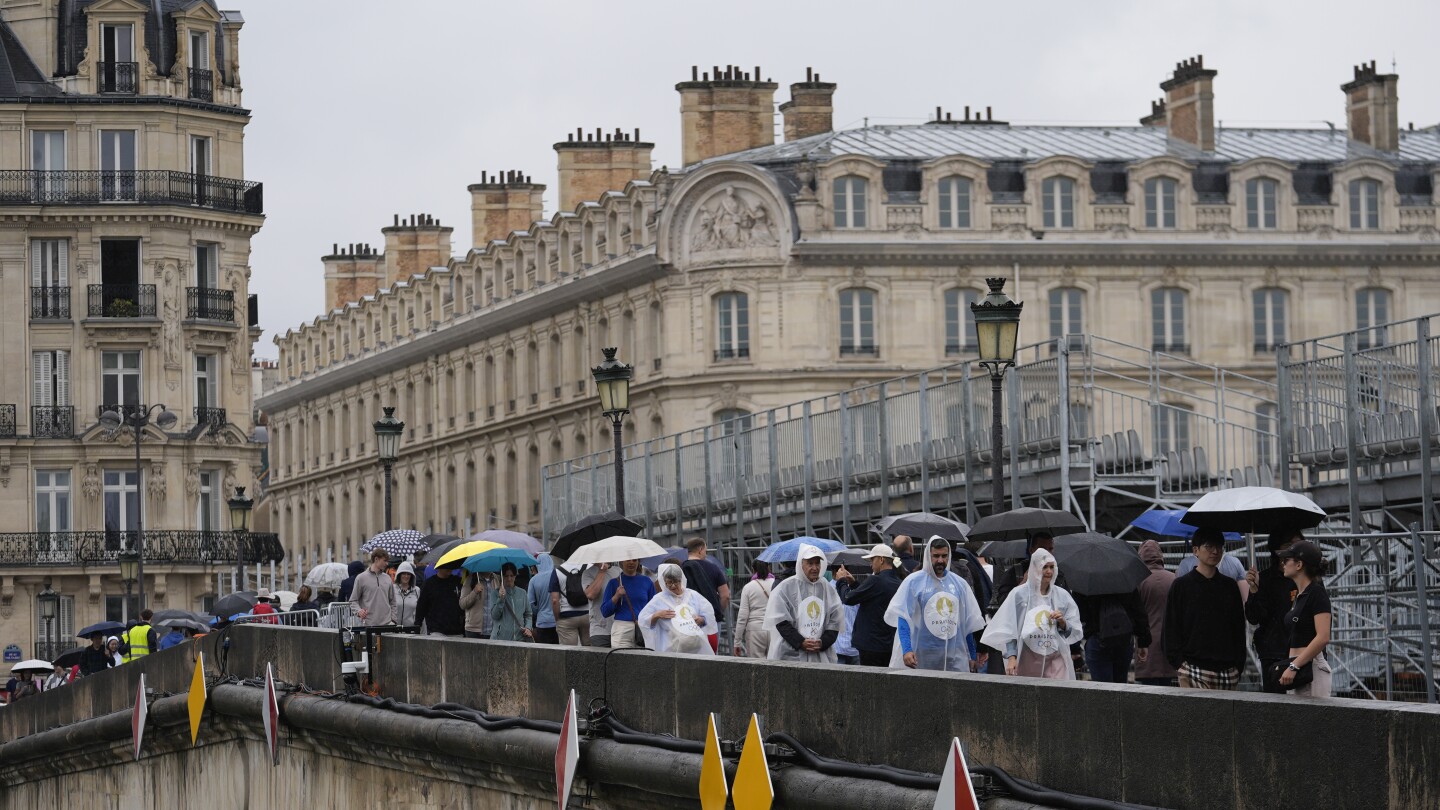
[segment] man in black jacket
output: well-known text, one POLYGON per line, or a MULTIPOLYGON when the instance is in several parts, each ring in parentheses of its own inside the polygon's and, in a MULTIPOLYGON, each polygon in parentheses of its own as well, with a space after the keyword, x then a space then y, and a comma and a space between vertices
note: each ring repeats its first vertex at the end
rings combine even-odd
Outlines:
POLYGON ((1080 612, 1085 635, 1083 643, 1085 660, 1092 680, 1099 682, 1128 683, 1134 645, 1131 640, 1138 642, 1140 661, 1145 662, 1152 640, 1148 616, 1138 590, 1127 593, 1092 596, 1073 594, 1080 612))
POLYGON ((1301 532, 1292 529, 1275 532, 1269 536, 1267 544, 1270 555, 1270 564, 1263 572, 1251 567, 1245 576, 1251 592, 1245 606, 1246 620, 1256 626, 1253 635, 1254 646, 1261 665, 1263 691, 1281 694, 1286 691, 1279 683, 1272 664, 1289 659, 1288 629, 1285 625, 1284 618, 1295 598, 1296 584, 1283 575, 1279 553, 1290 547, 1295 541, 1304 539, 1301 532))
POLYGON ((1218 566, 1224 553, 1222 532, 1212 529, 1198 529, 1191 540, 1197 563, 1196 569, 1174 581, 1167 600, 1163 639, 1164 650, 1168 660, 1179 672, 1179 686, 1191 688, 1235 690, 1245 665, 1246 653, 1245 636, 1246 624, 1240 589, 1235 580, 1219 573, 1218 566))
POLYGON ((872 575, 857 585, 856 578, 842 565, 835 576, 837 591, 845 605, 858 605, 859 609, 855 617, 851 642, 859 654, 860 664, 866 666, 888 667, 891 657, 895 628, 885 622, 884 614, 904 577, 896 567, 897 561, 891 548, 884 544, 878 544, 861 557, 869 561, 872 575))
POLYGON ((459 606, 459 580, 448 568, 437 568, 435 575, 424 580, 416 607, 415 620, 417 625, 424 625, 428 634, 457 637, 464 637, 465 612, 459 606))

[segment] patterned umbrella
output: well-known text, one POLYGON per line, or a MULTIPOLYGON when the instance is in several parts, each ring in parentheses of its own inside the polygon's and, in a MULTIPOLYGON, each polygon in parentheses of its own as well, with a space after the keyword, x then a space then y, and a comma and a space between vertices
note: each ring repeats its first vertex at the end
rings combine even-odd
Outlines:
POLYGON ((332 591, 338 591, 345 579, 349 576, 347 563, 331 562, 314 566, 304 579, 302 584, 310 586, 315 591, 325 590, 332 591))
POLYGON ((393 557, 400 558, 406 558, 420 551, 429 551, 429 545, 423 541, 425 534, 412 529, 393 529, 376 535, 360 547, 360 553, 368 555, 373 551, 382 548, 393 557))

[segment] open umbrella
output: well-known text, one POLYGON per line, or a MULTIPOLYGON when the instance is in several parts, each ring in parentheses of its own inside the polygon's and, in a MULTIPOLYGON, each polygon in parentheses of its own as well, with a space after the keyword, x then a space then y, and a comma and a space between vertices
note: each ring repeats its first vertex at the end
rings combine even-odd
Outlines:
POLYGON ((181 609, 162 609, 164 610, 155 611, 152 616, 152 623, 156 625, 163 624, 172 619, 183 619, 197 621, 197 622, 208 621, 209 617, 195 612, 181 609))
POLYGON ((664 550, 664 553, 655 555, 641 559, 642 566, 653 571, 658 570, 658 566, 663 563, 666 559, 673 557, 684 561, 688 556, 688 552, 685 548, 672 546, 664 550))
POLYGON ((257 603, 256 592, 252 591, 239 591, 227 595, 217 600, 211 610, 216 617, 227 618, 237 614, 249 613, 257 603))
POLYGON ((52 665, 56 665, 68 668, 80 665, 85 654, 90 648, 87 646, 81 646, 69 650, 62 654, 52 661, 52 665))
POLYGON ((291 607, 298 599, 298 593, 287 590, 278 590, 272 592, 271 597, 272 602, 278 604, 280 611, 288 611, 291 607))
POLYGON ((367 555, 377 549, 383 549, 395 558, 407 558, 419 551, 429 551, 430 545, 424 542, 425 535, 417 530, 409 529, 392 529, 376 535, 360 547, 361 555, 367 555))
POLYGON ((970 528, 962 522, 926 512, 914 512, 884 518, 871 526, 871 531, 886 537, 904 535, 924 540, 937 535, 954 543, 964 542, 970 528))
POLYGON ((579 547, 614 536, 634 536, 643 530, 644 526, 616 512, 612 511, 587 516, 563 528, 550 552, 555 557, 562 560, 568 560, 579 547))
POLYGON ((1207 493, 1195 502, 1181 521, 1196 527, 1256 533, 1270 532, 1282 529, 1303 529, 1315 527, 1326 518, 1325 512, 1306 496, 1272 487, 1237 487, 1207 493))
POLYGON ((502 546, 474 554, 464 560, 462 567, 467 571, 479 573, 486 572, 499 572, 505 563, 511 563, 518 569, 536 565, 538 561, 521 549, 511 548, 502 546))
POLYGON ((1150 574, 1150 570, 1140 558, 1136 549, 1126 542, 1108 535, 1090 532, 1057 536, 1054 541, 1054 556, 1070 590, 1087 595, 1121 594, 1133 592, 1150 574))
POLYGON ((837 541, 821 538, 801 536, 770 545, 758 555, 757 559, 764 562, 794 564, 802 544, 813 545, 829 556, 846 550, 845 545, 837 541))
MULTIPOLYGON (((982 541, 1027 539, 1034 533, 1044 531, 1056 536, 1086 531, 1087 528, 1081 519, 1067 511, 1027 507, 1012 510, 988 516, 977 522, 969 531, 969 539, 982 541)), ((987 554, 982 551, 982 556, 992 556, 987 554)))
POLYGON ((82 629, 77 633, 77 637, 86 638, 96 633, 105 634, 112 634, 124 632, 126 628, 124 624, 111 621, 105 621, 94 624, 82 629))
POLYGON ((42 674, 47 674, 53 671, 54 664, 48 661, 37 659, 31 659, 17 663, 11 667, 11 674, 16 675, 26 672, 42 674))
POLYGON ((519 549, 533 556, 544 553, 544 547, 540 540, 532 536, 518 532, 506 530, 491 529, 474 534, 468 540, 473 541, 485 541, 497 543, 510 548, 519 549))
POLYGON ((573 571, 576 566, 583 565, 605 563, 618 563, 632 559, 642 559, 664 553, 664 549, 649 539, 629 536, 613 536, 604 539, 588 543, 578 548, 565 562, 573 571))
MULTIPOLYGON (((1129 525, 1162 537, 1189 539, 1198 528, 1182 521, 1188 510, 1183 509, 1171 510, 1156 509, 1144 512, 1129 525)), ((1225 539, 1229 542, 1239 542, 1243 537, 1237 532, 1225 532, 1225 539)))
POLYGON ((349 576, 347 563, 329 562, 319 564, 313 567, 305 577, 302 584, 310 586, 314 591, 325 590, 338 592, 344 580, 349 576))
POLYGON ((198 633, 204 633, 209 629, 207 624, 193 619, 176 618, 172 618, 158 623, 161 626, 171 628, 185 628, 190 629, 198 633))
POLYGON ((463 563, 469 557, 482 552, 505 547, 499 544, 486 541, 468 541, 453 548, 432 562, 433 566, 444 566, 463 563))
POLYGON ((460 545, 470 541, 463 538, 450 535, 433 534, 426 537, 426 541, 431 541, 430 550, 425 553, 424 559, 427 564, 433 567, 434 561, 439 559, 451 550, 460 545))
POLYGON ((1020 539, 1018 540, 993 540, 985 543, 979 547, 978 555, 990 559, 1022 559, 1028 554, 1028 540, 1020 539))

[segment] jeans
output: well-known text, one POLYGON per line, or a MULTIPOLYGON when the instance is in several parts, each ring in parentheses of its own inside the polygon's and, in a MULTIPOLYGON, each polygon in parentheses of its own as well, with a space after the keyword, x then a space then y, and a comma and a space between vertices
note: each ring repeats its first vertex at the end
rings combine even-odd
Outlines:
POLYGON ((1131 635, 1120 637, 1104 639, 1094 635, 1084 641, 1084 657, 1093 682, 1127 683, 1131 664, 1133 643, 1131 635))
POLYGON ((881 652, 875 652, 863 650, 859 650, 859 663, 864 666, 885 668, 889 666, 891 655, 889 651, 881 652))
POLYGON ((859 665, 861 660, 858 654, 853 656, 849 655, 839 654, 837 652, 837 659, 839 664, 854 666, 859 665))

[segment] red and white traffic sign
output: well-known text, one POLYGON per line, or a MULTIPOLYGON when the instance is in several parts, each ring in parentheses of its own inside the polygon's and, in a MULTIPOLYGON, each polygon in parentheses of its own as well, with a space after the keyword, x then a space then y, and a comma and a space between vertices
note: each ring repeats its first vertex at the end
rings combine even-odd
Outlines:
POLYGON ((980 810, 980 805, 976 796, 959 738, 953 738, 937 797, 933 810, 980 810))
POLYGON ((144 729, 148 715, 148 707, 146 696, 144 673, 140 673, 135 705, 132 714, 132 729, 134 756, 138 761, 141 752, 144 729))
POLYGON ((578 764, 578 724, 576 712, 576 694, 571 690, 562 724, 555 760, 555 770, 557 785, 557 810, 566 810, 578 764))

